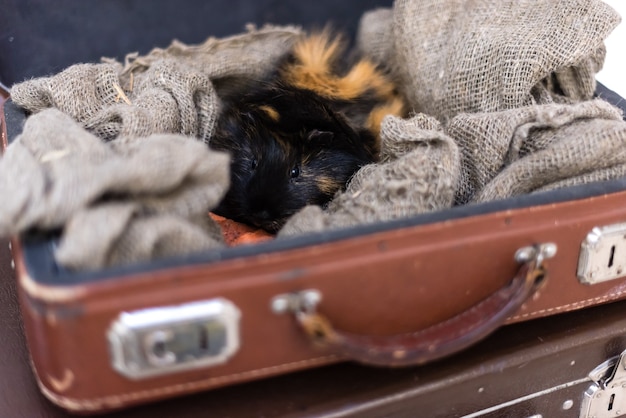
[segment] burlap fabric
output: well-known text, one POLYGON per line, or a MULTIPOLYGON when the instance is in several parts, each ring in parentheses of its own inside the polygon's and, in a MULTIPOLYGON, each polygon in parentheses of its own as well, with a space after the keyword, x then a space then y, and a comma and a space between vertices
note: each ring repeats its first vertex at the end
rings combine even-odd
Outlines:
POLYGON ((219 109, 219 100, 216 91, 222 85, 229 87, 235 84, 244 85, 252 80, 257 80, 272 69, 277 59, 285 53, 301 31, 294 27, 276 27, 268 26, 260 29, 250 27, 248 33, 223 39, 210 38, 201 45, 189 46, 175 41, 167 49, 155 49, 146 56, 128 55, 124 65, 112 60, 99 64, 77 64, 56 75, 32 80, 12 86, 11 92, 12 100, 33 114, 49 107, 54 107, 68 114, 88 130, 106 141, 121 137, 141 137, 156 133, 178 133, 195 137, 207 142, 212 134, 219 109))
POLYGON ((395 68, 402 80, 401 87, 410 103, 416 111, 426 113, 446 122, 459 113, 493 112, 537 104, 536 88, 552 82, 551 94, 577 101, 591 98, 595 87, 594 76, 602 64, 604 52, 603 41, 619 21, 619 14, 599 0, 399 0, 394 3, 393 18, 393 43, 395 68))
POLYGON ((22 133, 8 149, 0 162, 0 195, 7 196, 0 208, 0 236, 8 236, 32 228, 46 230, 65 228, 56 255, 62 264, 70 268, 97 268, 116 263, 146 260, 156 256, 175 255, 221 246, 221 237, 215 227, 207 222, 206 211, 217 204, 228 188, 228 156, 210 150, 203 143, 181 135, 159 134, 127 141, 121 140, 105 143, 82 128, 67 115, 55 109, 48 109, 28 118, 22 133))
POLYGON ((531 106, 499 112, 470 114, 465 113, 453 118, 446 128, 447 133, 455 138, 462 151, 462 176, 455 200, 457 204, 494 200, 554 187, 558 184, 562 187, 624 176, 626 172, 626 125, 619 110, 602 100, 592 100, 574 104, 555 104, 531 106))

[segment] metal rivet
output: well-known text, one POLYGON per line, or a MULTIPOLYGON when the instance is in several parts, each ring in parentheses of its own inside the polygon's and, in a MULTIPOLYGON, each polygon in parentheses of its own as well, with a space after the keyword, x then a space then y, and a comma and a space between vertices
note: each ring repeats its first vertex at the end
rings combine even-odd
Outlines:
POLYGON ((10 264, 11 269, 13 269, 14 271, 15 267, 15 263, 13 259, 11 259, 10 264))
POLYGON ((272 312, 276 314, 280 314, 284 313, 288 310, 289 306, 289 302, 287 298, 287 297, 282 296, 278 296, 278 297, 273 298, 271 302, 271 308, 272 312))
POLYGON ((313 308, 321 301, 322 297, 320 292, 316 290, 307 290, 309 291, 305 291, 302 295, 303 304, 305 308, 313 308))
POLYGON ((276 314, 283 314, 287 312, 314 311, 317 305, 322 299, 322 295, 318 290, 312 289, 299 292, 278 295, 272 298, 270 305, 271 310, 276 314))
POLYGON ((542 260, 552 258, 556 255, 557 251, 557 245, 553 243, 545 243, 537 246, 530 246, 521 248, 517 250, 514 257, 516 261, 520 263, 524 263, 529 261, 534 258, 537 258, 542 260))
POLYGON ((478 390, 479 393, 483 393, 485 389, 483 388, 485 387, 480 387, 478 390))
POLYGON ((556 255, 557 251, 557 245, 553 243, 547 243, 543 245, 542 246, 541 250, 544 258, 552 258, 556 255))
POLYGON ((564 410, 568 410, 572 408, 574 404, 574 402, 573 401, 568 399, 563 403, 562 408, 564 410))
POLYGON ((577 362, 573 360, 570 362, 570 366, 574 366, 576 363, 577 362))
POLYGON ((533 247, 523 247, 525 248, 521 248, 516 252, 515 256, 515 260, 521 263, 529 261, 534 255, 536 251, 533 247))

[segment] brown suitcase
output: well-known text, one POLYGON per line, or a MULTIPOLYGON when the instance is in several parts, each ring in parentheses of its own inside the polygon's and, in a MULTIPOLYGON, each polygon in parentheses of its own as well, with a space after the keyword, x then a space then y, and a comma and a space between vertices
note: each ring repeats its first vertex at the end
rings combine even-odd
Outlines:
MULTIPOLYGON (((290 416, 309 417, 332 416, 358 417, 405 416, 453 417, 457 416, 504 417, 588 417, 580 413, 587 393, 595 393, 600 384, 607 386, 618 382, 589 373, 606 361, 612 359, 605 369, 609 373, 616 357, 625 349, 624 338, 626 327, 623 313, 625 301, 505 327, 475 346, 446 360, 415 368, 386 369, 366 367, 344 363, 215 390, 112 413, 110 417, 127 418, 174 416, 182 418, 203 417, 210 411, 213 416, 243 417, 252 415, 269 417, 290 416)), ((10 253, 6 240, 0 246, 0 312, 2 335, 0 342, 4 355, 0 359, 0 383, 4 395, 0 400, 0 411, 6 416, 61 418, 69 415, 48 402, 39 392, 31 372, 15 295, 15 280, 10 265, 10 253)), ((619 411, 620 391, 608 391, 596 406, 607 413, 619 411)))
MULTIPOLYGON (((163 416, 176 416, 182 418, 203 417, 209 410, 213 416, 243 417, 253 415, 269 417, 287 416, 314 417, 324 416, 373 417, 389 416, 400 417, 428 416, 433 417, 469 416, 486 417, 580 417, 581 411, 585 393, 592 393, 596 385, 588 374, 602 363, 619 355, 626 347, 624 340, 626 325, 623 313, 625 301, 505 327, 475 346, 446 360, 415 368, 388 369, 365 367, 347 363, 339 364, 174 399, 111 414, 115 418, 133 418, 163 416)), ((13 280, 3 280, 0 289, 0 316, 3 325, 0 342, 4 355, 0 360, 0 382, 4 396, 0 400, 0 409, 5 416, 61 418, 69 415, 47 402, 39 393, 30 372, 27 350, 23 341, 13 280)), ((0 245, 0 276, 4 279, 12 279, 7 241, 0 245)), ((621 391, 607 393, 600 405, 608 414, 611 396, 615 393, 611 410, 616 412, 621 391)))
MULTIPOLYGON (((196 255, 86 273, 67 272, 53 262, 54 238, 29 233, 12 242, 27 338, 40 388, 54 403, 72 411, 87 412, 107 410, 347 360, 386 366, 415 365, 432 361, 471 346, 504 324, 518 322, 622 299, 626 292, 622 272, 621 241, 624 231, 626 195, 625 179, 620 179, 443 211, 392 222, 215 251, 196 255)), ((4 145, 18 136, 24 116, 10 101, 5 106, 4 145)), ((611 93, 601 88, 599 94, 611 99, 611 93)))

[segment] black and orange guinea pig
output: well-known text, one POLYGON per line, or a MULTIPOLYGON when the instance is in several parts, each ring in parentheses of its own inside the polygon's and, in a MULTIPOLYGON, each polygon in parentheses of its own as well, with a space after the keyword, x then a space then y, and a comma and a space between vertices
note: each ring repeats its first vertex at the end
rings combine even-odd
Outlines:
POLYGON ((404 105, 393 84, 379 68, 367 59, 359 59, 342 71, 345 48, 341 37, 332 37, 327 31, 301 38, 280 62, 275 73, 245 94, 225 99, 217 124, 216 131, 209 144, 211 148, 228 152, 231 156, 231 187, 214 213, 273 232, 278 231, 290 216, 306 205, 326 205, 339 190, 343 189, 353 174, 361 167, 377 160, 380 148, 379 129, 383 117, 388 114, 400 115, 404 110, 404 105))

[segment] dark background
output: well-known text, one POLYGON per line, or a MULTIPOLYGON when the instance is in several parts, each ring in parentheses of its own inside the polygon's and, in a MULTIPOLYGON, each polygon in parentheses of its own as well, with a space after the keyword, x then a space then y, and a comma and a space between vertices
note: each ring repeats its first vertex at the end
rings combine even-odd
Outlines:
POLYGON ((393 0, 316 0, 312 1, 294 0, 167 0, 109 0, 103 1, 85 0, 0 0, 0 80, 6 87, 28 78, 55 73, 76 62, 97 62, 104 56, 122 59, 126 53, 137 51, 141 54, 147 53, 154 47, 167 47, 174 38, 186 43, 199 43, 211 36, 219 37, 242 32, 247 23, 293 24, 320 28, 329 23, 335 28, 354 34, 363 11, 383 6, 390 7, 393 0))

